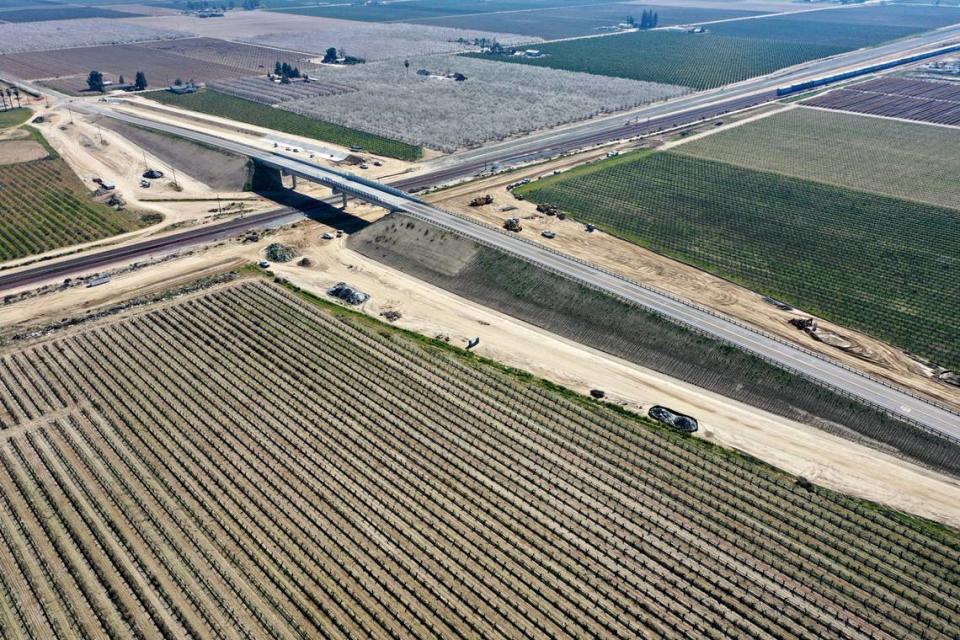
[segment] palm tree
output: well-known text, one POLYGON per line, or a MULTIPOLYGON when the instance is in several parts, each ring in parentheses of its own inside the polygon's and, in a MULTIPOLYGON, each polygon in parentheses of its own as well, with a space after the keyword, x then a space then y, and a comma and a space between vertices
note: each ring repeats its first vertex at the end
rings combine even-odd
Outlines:
POLYGON ((13 87, 12 89, 16 98, 18 108, 22 108, 22 106, 19 94, 19 90, 17 87, 13 87))
POLYGON ((2 101, 3 109, 3 111, 7 111, 8 107, 7 106, 6 100, 4 96, 4 92, 1 88, 0 91, 0 101, 2 101))

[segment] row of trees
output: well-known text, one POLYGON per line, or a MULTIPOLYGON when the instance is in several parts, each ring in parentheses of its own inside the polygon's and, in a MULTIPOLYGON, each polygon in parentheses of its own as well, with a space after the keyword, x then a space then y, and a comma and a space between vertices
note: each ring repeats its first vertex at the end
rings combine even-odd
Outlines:
POLYGON ((303 78, 305 81, 310 79, 306 74, 301 74, 297 66, 292 66, 286 62, 282 62, 278 60, 275 64, 273 75, 280 77, 282 83, 289 83, 291 78, 303 78))
MULTIPOLYGON (((195 11, 216 10, 225 11, 235 9, 237 5, 235 0, 230 0, 227 2, 210 2, 206 0, 191 1, 186 3, 186 7, 188 11, 195 11)), ((257 8, 260 4, 258 0, 245 0, 239 5, 245 10, 252 10, 257 8)))
POLYGON ((14 108, 14 99, 16 100, 17 108, 22 107, 18 87, 10 87, 5 89, 0 89, 0 102, 2 102, 2 110, 6 111, 14 108))
POLYGON ((326 49, 325 54, 322 60, 323 64, 344 64, 348 65, 365 63, 365 59, 347 55, 343 49, 338 50, 334 47, 330 47, 326 49))
POLYGON ((642 30, 654 28, 658 25, 658 14, 652 10, 643 10, 641 16, 639 23, 636 22, 633 16, 628 17, 627 23, 642 30))
MULTIPOLYGON (((105 82, 103 73, 97 70, 91 70, 88 75, 87 82, 87 86, 90 91, 105 92, 105 82)), ((146 89, 148 85, 144 71, 137 71, 135 76, 134 89, 139 91, 146 89)), ((118 77, 118 85, 126 85, 123 74, 118 77)))

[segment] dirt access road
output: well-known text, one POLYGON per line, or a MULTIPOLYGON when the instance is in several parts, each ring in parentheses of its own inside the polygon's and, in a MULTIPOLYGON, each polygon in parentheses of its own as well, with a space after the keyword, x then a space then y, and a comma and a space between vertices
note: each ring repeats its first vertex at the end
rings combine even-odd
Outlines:
MULTIPOLYGON (((795 474, 803 475, 821 485, 960 527, 960 481, 921 468, 887 454, 719 396, 557 336, 424 283, 353 252, 344 246, 345 237, 330 241, 320 237, 335 226, 306 221, 297 227, 266 236, 258 243, 229 242, 194 255, 116 277, 110 283, 92 290, 80 288, 0 307, 0 325, 34 323, 38 318, 57 319, 78 311, 87 311, 129 296, 162 289, 195 277, 262 259, 264 246, 276 240, 295 246, 314 263, 309 267, 298 267, 296 261, 271 266, 277 274, 322 297, 335 282, 346 281, 373 295, 360 309, 375 318, 388 311, 400 312, 396 325, 431 337, 446 336, 453 345, 464 346, 469 338, 480 337, 478 353, 584 393, 601 387, 611 401, 642 412, 656 402, 696 416, 703 426, 698 436, 745 452, 795 474)), ((371 222, 383 215, 376 209, 364 206, 355 212, 371 222)))
POLYGON ((853 348, 842 350, 819 341, 787 324, 792 317, 812 317, 801 311, 785 312, 763 301, 763 297, 748 289, 698 269, 600 231, 586 232, 584 225, 571 219, 564 220, 538 213, 533 203, 518 200, 505 188, 509 184, 526 177, 533 179, 557 171, 562 171, 601 157, 610 150, 628 150, 635 147, 628 144, 600 149, 438 191, 424 196, 427 201, 444 209, 464 214, 486 223, 499 227, 509 217, 521 217, 523 228, 521 235, 634 280, 676 295, 735 318, 761 330, 836 359, 849 366, 879 378, 883 378, 943 404, 960 410, 960 389, 933 379, 930 369, 900 350, 864 334, 818 319, 819 328, 843 337, 853 348), (468 203, 475 197, 488 194, 494 197, 494 204, 471 208, 468 203), (556 238, 548 240, 540 235, 545 230, 556 232, 556 238))

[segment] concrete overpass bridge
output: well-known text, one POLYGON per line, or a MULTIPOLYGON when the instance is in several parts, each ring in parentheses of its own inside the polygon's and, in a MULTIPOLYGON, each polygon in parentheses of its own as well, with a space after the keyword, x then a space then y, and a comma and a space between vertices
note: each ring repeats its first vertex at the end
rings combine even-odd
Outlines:
POLYGON ((298 178, 327 187, 342 198, 341 202, 345 205, 347 198, 354 198, 384 208, 391 212, 402 209, 412 201, 420 202, 417 198, 403 191, 365 178, 352 173, 335 170, 311 161, 277 153, 184 127, 140 117, 91 104, 83 107, 97 115, 108 117, 137 126, 157 130, 251 158, 256 164, 277 172, 281 175, 293 178, 295 187, 298 178))
POLYGON ((293 158, 183 127, 155 121, 91 105, 95 113, 179 136, 246 156, 269 168, 328 187, 343 198, 352 197, 394 212, 402 212, 482 244, 507 253, 587 286, 650 310, 700 333, 742 349, 784 369, 803 376, 839 393, 894 416, 960 446, 960 413, 881 379, 866 375, 831 358, 741 323, 734 319, 675 296, 600 268, 533 241, 463 216, 441 210, 404 191, 349 173, 323 167, 306 159, 293 158))

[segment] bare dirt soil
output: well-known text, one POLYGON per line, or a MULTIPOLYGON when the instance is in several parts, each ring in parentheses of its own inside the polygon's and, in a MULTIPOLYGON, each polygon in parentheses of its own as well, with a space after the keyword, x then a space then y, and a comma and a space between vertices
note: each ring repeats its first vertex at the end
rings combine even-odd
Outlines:
POLYGON ((76 91, 86 90, 86 74, 92 69, 100 70, 111 80, 115 80, 122 74, 127 81, 132 81, 137 71, 144 71, 148 81, 153 86, 165 86, 173 83, 176 78, 200 82, 254 74, 251 71, 212 62, 179 55, 154 48, 141 47, 134 45, 109 45, 5 55, 0 60, 0 70, 26 80, 46 79, 66 77, 71 79, 68 86, 76 91))
MULTIPOLYGON (((703 390, 547 332, 457 296, 361 256, 345 247, 345 237, 325 241, 321 235, 357 221, 346 218, 325 223, 309 222, 249 244, 226 243, 205 252, 115 277, 110 283, 94 289, 80 288, 0 307, 0 326, 27 326, 65 317, 79 310, 85 312, 130 296, 167 288, 171 284, 262 259, 265 245, 277 241, 296 247, 313 265, 309 267, 298 266, 299 259, 285 264, 272 264, 272 271, 320 297, 336 282, 345 281, 372 296, 359 310, 377 318, 390 311, 400 313, 395 325, 432 337, 449 338, 450 344, 465 346, 469 338, 480 337, 477 353, 561 384, 582 393, 601 387, 610 401, 641 412, 654 403, 663 404, 697 417, 702 425, 698 436, 745 452, 783 469, 812 479, 819 484, 960 527, 960 481, 933 472, 871 448, 703 390)), ((369 207, 351 208, 364 222, 379 219, 384 213, 369 207)))
POLYGON ((301 159, 311 151, 315 152, 315 159, 320 166, 328 166, 342 170, 351 171, 368 178, 379 179, 410 173, 418 169, 418 163, 377 156, 366 152, 352 154, 349 149, 332 143, 275 131, 266 128, 187 110, 160 104, 142 97, 130 97, 116 107, 119 111, 147 117, 158 121, 182 126, 186 125, 193 129, 275 152, 286 153, 301 159), (338 157, 356 155, 367 163, 367 169, 330 159, 327 155, 328 150, 338 157), (295 145, 300 151, 295 153, 286 149, 295 145), (376 166, 373 162, 379 162, 381 166, 376 166))
POLYGON ((32 140, 11 140, 0 143, 0 165, 21 163, 44 158, 48 155, 46 150, 39 144, 32 140))
MULTIPOLYGON (((219 204, 229 212, 240 213, 238 206, 242 203, 244 212, 253 212, 276 208, 275 204, 248 192, 216 191, 176 167, 171 167, 165 162, 111 130, 95 124, 79 113, 71 113, 61 106, 41 110, 46 122, 34 125, 77 174, 84 185, 92 191, 97 186, 91 179, 98 177, 115 185, 115 192, 126 202, 126 208, 144 214, 155 213, 163 216, 162 221, 151 226, 105 240, 70 247, 69 251, 74 252, 108 244, 117 244, 130 241, 165 230, 213 220, 219 204), (163 178, 151 181, 149 189, 139 185, 146 166, 159 169, 166 174, 163 178), (176 168, 176 185, 173 179, 176 168)), ((42 257, 64 254, 65 250, 57 250, 42 257)), ((35 256, 29 260, 34 261, 40 256, 35 256)))
POLYGON ((634 280, 648 284, 737 318, 772 334, 833 357, 848 365, 899 384, 942 403, 960 408, 960 390, 933 379, 928 368, 905 353, 866 335, 818 319, 819 326, 825 331, 836 334, 852 345, 848 350, 835 349, 792 327, 788 322, 792 317, 810 317, 801 311, 782 311, 763 301, 761 296, 745 288, 669 258, 599 231, 587 233, 583 224, 538 213, 534 204, 514 198, 505 186, 524 177, 536 178, 556 170, 561 170, 600 156, 602 152, 594 151, 587 155, 563 159, 437 192, 425 197, 443 208, 465 214, 498 227, 509 217, 520 217, 524 228, 522 235, 621 274, 634 280), (467 204, 477 195, 494 195, 494 204, 472 208, 467 204), (545 230, 556 232, 556 238, 548 240, 540 235, 545 230))
POLYGON ((197 144, 188 140, 134 126, 109 118, 98 119, 97 124, 113 130, 134 144, 149 152, 168 165, 191 176, 216 191, 238 192, 246 190, 252 177, 252 167, 250 161, 245 157, 197 144))

